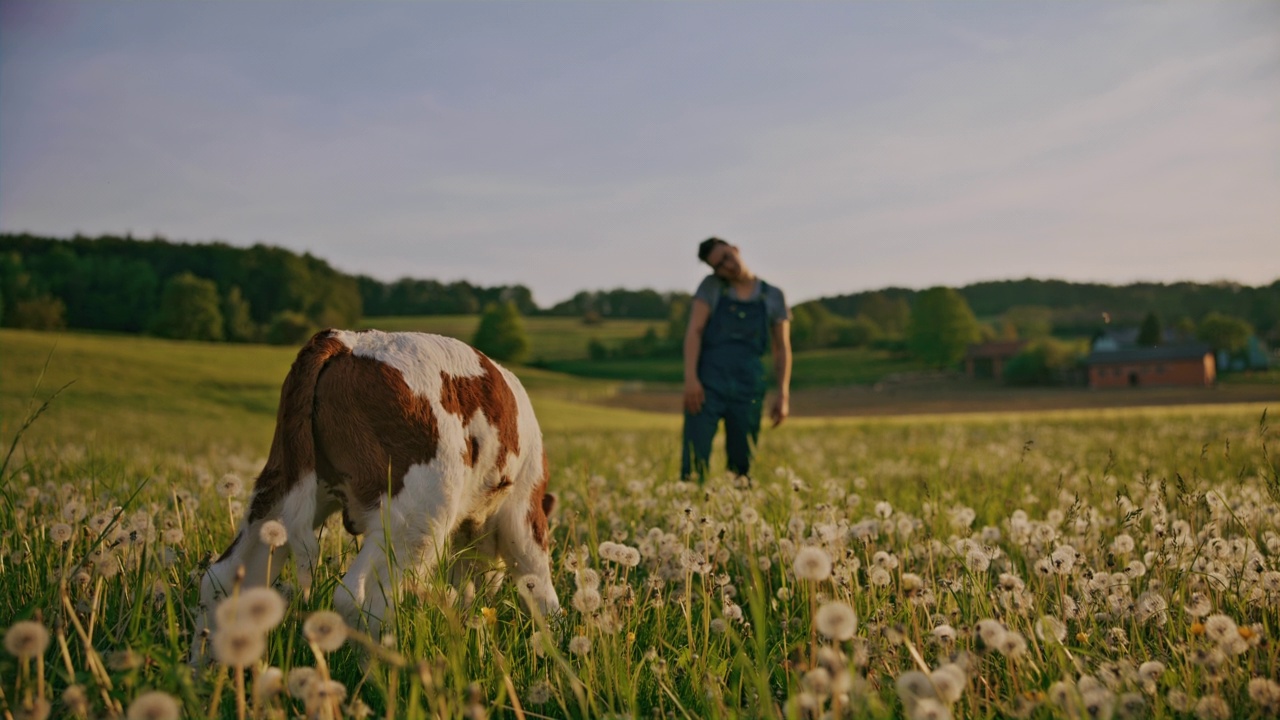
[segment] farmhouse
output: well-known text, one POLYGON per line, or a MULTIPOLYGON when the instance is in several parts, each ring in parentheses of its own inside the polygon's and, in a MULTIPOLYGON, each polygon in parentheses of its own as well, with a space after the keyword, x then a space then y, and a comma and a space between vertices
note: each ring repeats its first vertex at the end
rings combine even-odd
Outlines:
POLYGON ((966 375, 970 378, 1002 378, 1005 365, 1020 352, 1026 345, 1026 341, 1015 340, 1011 341, 1001 341, 970 345, 967 349, 964 361, 966 375))
POLYGON ((1088 383, 1091 388, 1169 386, 1203 386, 1213 384, 1216 378, 1216 367, 1212 352, 1209 346, 1194 344, 1141 348, 1103 349, 1096 345, 1094 350, 1085 360, 1088 370, 1088 383))

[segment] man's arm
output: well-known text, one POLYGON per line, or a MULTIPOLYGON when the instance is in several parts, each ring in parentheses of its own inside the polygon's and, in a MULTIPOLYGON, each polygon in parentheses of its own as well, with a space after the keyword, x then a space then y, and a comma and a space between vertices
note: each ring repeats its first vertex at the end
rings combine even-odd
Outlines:
POLYGON ((684 364, 684 409, 693 414, 699 413, 706 397, 703 387, 697 375, 697 367, 700 354, 703 334, 710 316, 710 306, 706 301, 696 297, 692 302, 690 317, 684 340, 683 350, 684 364))
POLYGON ((790 340, 790 321, 784 319, 774 323, 772 327, 772 345, 775 375, 778 381, 778 394, 771 411, 771 417, 774 428, 781 424, 789 415, 789 396, 791 375, 792 355, 790 340))

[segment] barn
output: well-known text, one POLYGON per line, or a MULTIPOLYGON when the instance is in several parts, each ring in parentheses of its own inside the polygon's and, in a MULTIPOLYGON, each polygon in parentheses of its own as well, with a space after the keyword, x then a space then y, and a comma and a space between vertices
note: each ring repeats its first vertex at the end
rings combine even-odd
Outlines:
POLYGON ((1113 349, 1095 349, 1085 360, 1088 370, 1088 383, 1091 388, 1175 386, 1211 386, 1216 380, 1216 367, 1212 351, 1207 345, 1190 344, 1141 348, 1113 349))
POLYGON ((964 360, 966 375, 971 378, 1002 378, 1005 366, 1027 345, 1026 341, 1014 340, 1012 341, 1001 341, 970 345, 967 350, 964 360))

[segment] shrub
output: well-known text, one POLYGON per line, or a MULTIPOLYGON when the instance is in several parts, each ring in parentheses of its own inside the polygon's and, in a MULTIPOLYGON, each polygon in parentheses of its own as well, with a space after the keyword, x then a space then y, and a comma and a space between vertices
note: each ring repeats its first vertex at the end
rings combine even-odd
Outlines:
POLYGON ((1061 385, 1067 383, 1079 359, 1079 355, 1070 344, 1047 338, 1030 343, 1004 367, 1004 380, 1011 385, 1025 386, 1042 385, 1061 385))

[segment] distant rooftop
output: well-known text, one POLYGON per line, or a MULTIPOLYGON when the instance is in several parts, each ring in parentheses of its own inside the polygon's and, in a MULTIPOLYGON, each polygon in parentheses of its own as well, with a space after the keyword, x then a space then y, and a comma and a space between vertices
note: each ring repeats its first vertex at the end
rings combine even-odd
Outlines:
POLYGON ((1203 344, 1182 344, 1142 348, 1128 348, 1112 350, 1096 349, 1085 358, 1085 364, 1116 363, 1183 360, 1198 360, 1211 353, 1211 347, 1203 344))

